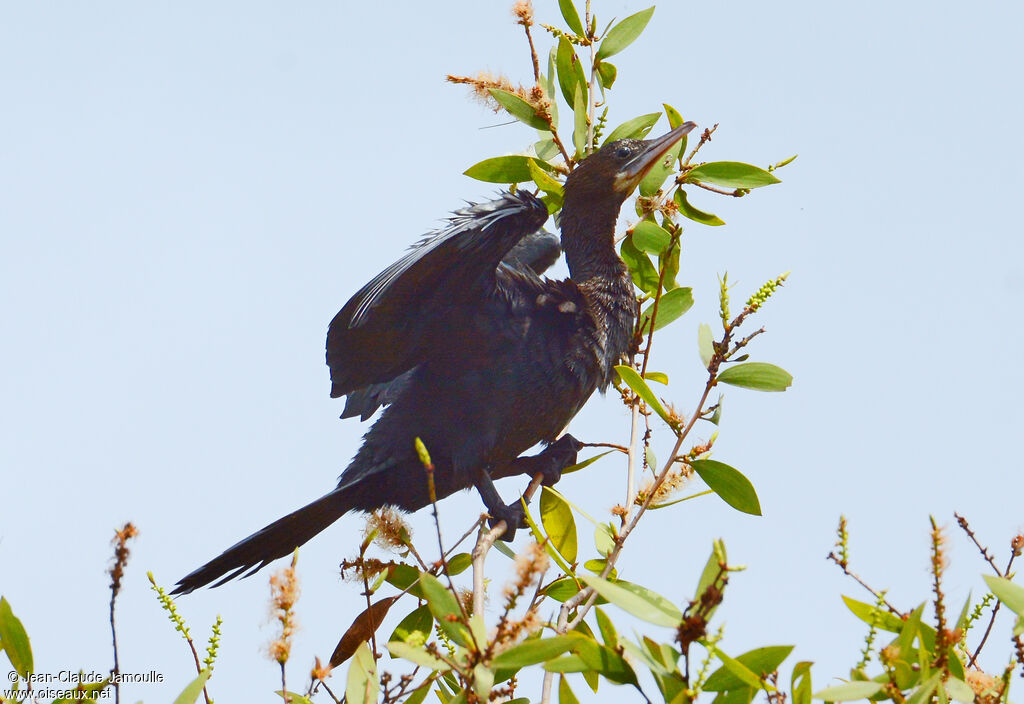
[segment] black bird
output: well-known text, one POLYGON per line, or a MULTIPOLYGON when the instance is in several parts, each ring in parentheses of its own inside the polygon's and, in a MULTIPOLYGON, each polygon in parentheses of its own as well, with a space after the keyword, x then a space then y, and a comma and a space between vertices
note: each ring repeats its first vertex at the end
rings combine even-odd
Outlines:
POLYGON ((326 359, 331 371, 332 397, 349 396, 344 415, 370 416, 381 404, 386 406, 333 491, 246 538, 179 581, 173 593, 186 593, 219 579, 215 586, 245 573, 251 574, 308 541, 350 510, 370 511, 388 504, 410 512, 430 504, 425 471, 415 451, 414 438, 420 437, 431 454, 438 499, 475 485, 492 517, 509 525, 507 536, 524 524, 520 502, 504 505, 492 480, 519 474, 542 474, 547 485, 557 481, 563 468, 574 463, 581 444, 570 435, 559 435, 596 389, 606 389, 615 366, 630 348, 637 307, 629 273, 614 249, 614 230, 620 207, 645 175, 695 124, 687 123, 654 140, 621 140, 604 146, 581 163, 566 179, 559 226, 570 278, 559 282, 537 276, 553 259, 550 244, 516 246, 537 231, 549 216, 544 203, 523 190, 457 211, 447 227, 422 242, 356 293, 329 325, 326 359), (520 458, 520 454, 540 442, 547 447, 537 455, 520 458))

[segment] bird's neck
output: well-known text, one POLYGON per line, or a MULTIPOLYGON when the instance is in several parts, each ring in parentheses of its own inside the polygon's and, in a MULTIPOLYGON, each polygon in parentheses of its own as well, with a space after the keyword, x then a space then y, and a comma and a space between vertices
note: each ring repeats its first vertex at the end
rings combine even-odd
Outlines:
POLYGON ((562 247, 571 278, 579 284, 593 278, 608 279, 619 279, 626 268, 614 248, 614 232, 620 205, 604 202, 582 203, 567 199, 563 208, 560 221, 562 247))

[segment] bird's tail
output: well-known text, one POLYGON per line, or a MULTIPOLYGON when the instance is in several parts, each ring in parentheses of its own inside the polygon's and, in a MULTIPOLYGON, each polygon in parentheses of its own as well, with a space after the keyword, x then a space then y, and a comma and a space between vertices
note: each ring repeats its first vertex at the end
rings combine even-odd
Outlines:
POLYGON ((190 573, 178 582, 171 594, 186 594, 217 580, 215 587, 236 577, 251 575, 275 559, 286 556, 324 530, 353 507, 351 498, 342 489, 337 489, 272 523, 231 547, 219 556, 190 573))

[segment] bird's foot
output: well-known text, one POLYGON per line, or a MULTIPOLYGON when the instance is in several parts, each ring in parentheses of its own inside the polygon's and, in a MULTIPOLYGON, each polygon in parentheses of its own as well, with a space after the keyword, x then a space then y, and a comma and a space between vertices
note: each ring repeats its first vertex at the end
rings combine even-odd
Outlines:
POLYGON ((488 521, 488 525, 492 528, 500 522, 504 521, 506 525, 506 531, 498 538, 504 542, 512 542, 518 529, 528 527, 525 517, 525 511, 522 501, 518 501, 514 503, 489 510, 491 517, 488 521))
POLYGON ((543 477, 542 484, 546 486, 552 486, 558 482, 564 469, 577 463, 577 453, 585 445, 570 434, 565 434, 536 457, 547 460, 536 469, 543 477))

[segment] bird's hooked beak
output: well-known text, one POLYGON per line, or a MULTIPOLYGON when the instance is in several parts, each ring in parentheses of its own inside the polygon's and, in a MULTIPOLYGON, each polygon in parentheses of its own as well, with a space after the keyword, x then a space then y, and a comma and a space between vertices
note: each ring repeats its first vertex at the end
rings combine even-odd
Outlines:
POLYGON ((616 190, 628 193, 634 189, 654 165, 658 163, 671 148, 681 139, 695 128, 696 124, 692 122, 686 122, 662 136, 645 142, 643 149, 630 160, 616 175, 615 182, 616 190))

